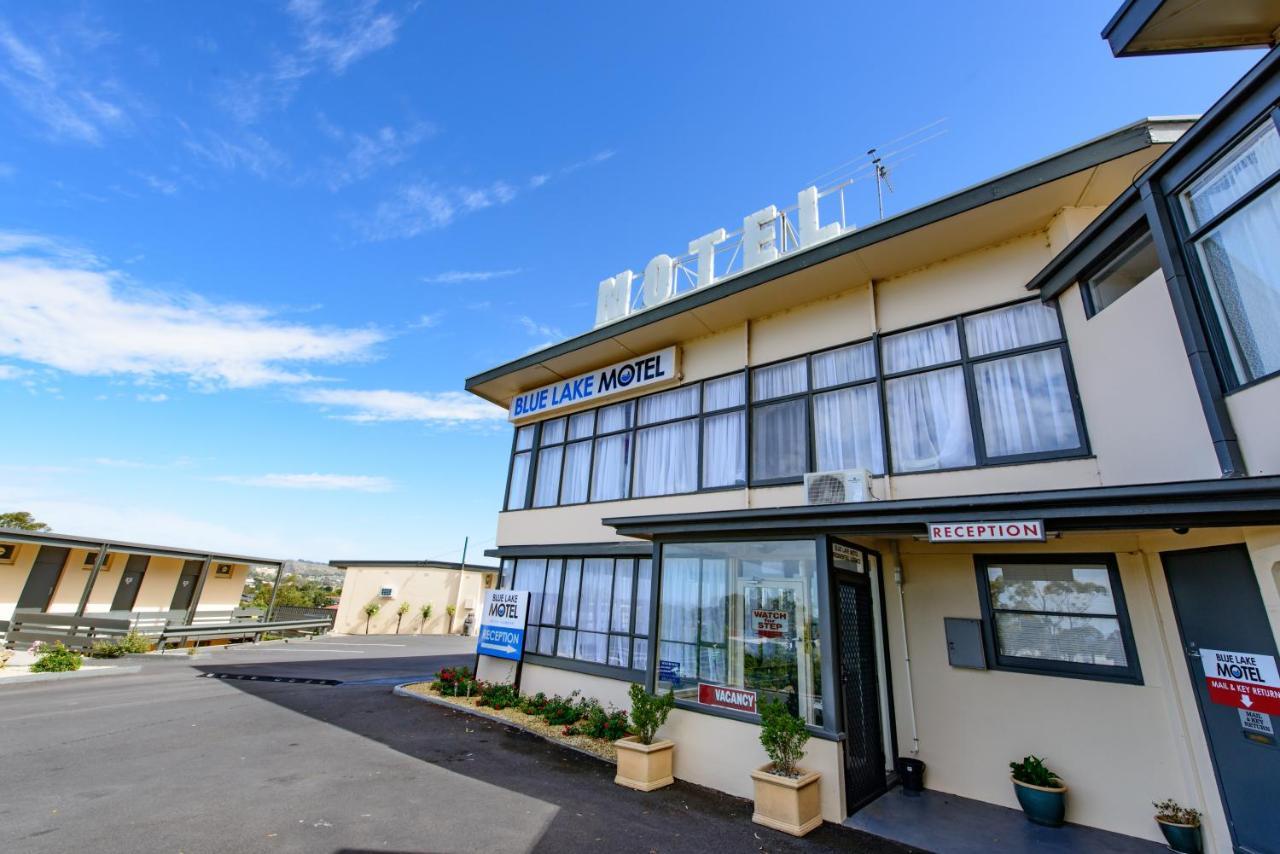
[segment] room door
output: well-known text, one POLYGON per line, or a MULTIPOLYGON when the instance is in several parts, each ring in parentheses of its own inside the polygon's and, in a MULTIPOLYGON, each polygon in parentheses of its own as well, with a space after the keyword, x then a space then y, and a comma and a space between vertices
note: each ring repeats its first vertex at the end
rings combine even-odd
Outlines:
POLYGON ((887 784, 876 655, 877 651, 871 582, 866 570, 868 561, 860 551, 854 562, 851 547, 833 543, 833 603, 836 613, 839 689, 844 733, 844 763, 847 812, 851 814, 885 792, 887 784), (844 566, 856 566, 860 571, 848 571, 844 566))
POLYGON ((17 609, 36 609, 43 612, 47 610, 70 552, 68 548, 41 546, 16 605, 17 609))
POLYGON ((1241 545, 1161 554, 1205 732, 1236 849, 1251 854, 1280 854, 1280 743, 1280 681, 1276 668, 1276 645, 1248 552, 1241 545))
POLYGON ((186 610, 190 607, 202 566, 202 560, 188 560, 184 564, 170 607, 170 611, 186 610))
POLYGON ((111 607, 111 611, 132 611, 150 558, 145 555, 130 555, 114 596, 111 607))

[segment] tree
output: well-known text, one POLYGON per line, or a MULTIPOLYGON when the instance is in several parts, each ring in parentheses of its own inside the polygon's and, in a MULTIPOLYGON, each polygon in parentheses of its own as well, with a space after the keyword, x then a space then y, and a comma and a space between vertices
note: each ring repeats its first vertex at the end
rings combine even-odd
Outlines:
POLYGON ((396 634, 398 634, 400 629, 403 618, 410 611, 411 607, 409 603, 406 601, 401 603, 397 610, 397 621, 396 634))
MULTIPOLYGON (((318 608, 333 604, 340 592, 335 593, 317 581, 305 579, 290 573, 281 579, 279 592, 276 597, 276 606, 283 607, 318 608)), ((265 609, 270 604, 273 584, 265 581, 256 587, 251 606, 265 609)))
POLYGON ((420 611, 422 622, 420 626, 420 631, 424 630, 432 615, 433 610, 433 606, 431 603, 427 603, 421 606, 420 611))
POLYGON ((38 532, 46 532, 52 530, 50 526, 35 519, 31 513, 24 511, 13 511, 15 512, 0 513, 0 528, 7 528, 38 532))
POLYGON ((363 610, 366 615, 366 636, 369 632, 369 626, 371 618, 379 612, 380 608, 380 604, 372 601, 365 605, 363 610))

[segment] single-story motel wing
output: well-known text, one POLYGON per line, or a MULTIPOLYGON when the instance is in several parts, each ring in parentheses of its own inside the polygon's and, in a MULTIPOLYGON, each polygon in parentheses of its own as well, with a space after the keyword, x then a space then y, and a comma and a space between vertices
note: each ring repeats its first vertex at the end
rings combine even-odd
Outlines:
MULTIPOLYGON (((1158 840, 1150 802, 1170 797, 1202 810, 1209 849, 1280 852, 1280 685, 1272 685, 1280 619, 1280 98, 1277 4, 1199 4, 1234 14, 1177 15, 1195 3, 1129 0, 1107 30, 1116 54, 1260 43, 1273 49, 1202 117, 1147 118, 934 202, 855 230, 806 190, 793 208, 752 213, 736 235, 721 230, 691 243, 688 257, 655 256, 638 282, 628 272, 603 281, 595 329, 470 378, 468 390, 511 411, 514 433, 496 548, 502 588, 531 592, 520 690, 584 693, 625 708, 630 683, 676 692, 677 706, 663 732, 675 742, 675 777, 749 798, 752 769, 764 764, 757 710, 766 699, 783 699, 813 734, 803 765, 822 772, 822 817, 839 823, 896 783, 895 756, 923 759, 927 788, 1015 807, 1007 764, 1028 754, 1044 755, 1069 785, 1069 821, 1158 840)), ((513 678, 514 665, 482 656, 482 678, 513 678)))
POLYGON ((334 624, 334 631, 347 634, 367 633, 378 634, 451 634, 461 632, 468 617, 477 613, 483 591, 497 586, 497 567, 430 560, 363 560, 331 560, 330 565, 345 570, 343 586, 334 624), (365 608, 372 603, 379 607, 373 615, 366 615, 365 608), (430 606, 430 615, 424 615, 424 606, 430 606), (410 606, 401 614, 403 605, 410 606))

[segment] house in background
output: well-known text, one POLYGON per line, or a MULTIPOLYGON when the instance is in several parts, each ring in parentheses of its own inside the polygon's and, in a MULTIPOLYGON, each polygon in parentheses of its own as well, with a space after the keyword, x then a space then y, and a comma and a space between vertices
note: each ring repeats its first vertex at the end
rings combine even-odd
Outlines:
POLYGON ((467 616, 479 610, 483 590, 496 587, 497 567, 433 561, 333 560, 329 565, 346 571, 334 626, 334 632, 352 634, 378 634, 452 634, 462 632, 467 616), (374 602, 380 607, 375 615, 367 617, 365 607, 374 602), (431 604, 431 616, 424 620, 421 608, 431 604), (398 611, 404 602, 410 606, 401 619, 398 611), (447 613, 450 606, 456 610, 452 617, 447 613))
MULTIPOLYGON (((742 231, 693 240, 687 256, 653 258, 637 288, 627 273, 603 281, 595 329, 467 379, 470 392, 510 409, 514 432, 496 549, 503 587, 531 592, 521 691, 586 694, 625 708, 630 683, 675 692, 677 705, 663 733, 675 742, 675 776, 747 798, 764 754, 758 743, 760 703, 782 699, 811 729, 806 767, 822 772, 823 818, 854 823, 898 781, 895 756, 923 759, 928 789, 1015 808, 1007 763, 1028 754, 1045 755, 1070 786, 1068 821, 1158 841, 1150 802, 1171 797, 1203 811, 1209 851, 1280 852, 1280 678, 1275 675, 1280 616, 1280 116, 1280 3, 1129 0, 1106 31, 1117 54, 1258 44, 1272 50, 1203 117, 1142 120, 929 204, 856 230, 845 228, 811 188, 789 210, 765 209, 744 219, 742 231), (1254 682, 1218 668, 1255 661, 1254 682)), ((482 656, 482 679, 512 679, 515 665, 482 656)), ((925 815, 899 824, 904 839, 925 815)))

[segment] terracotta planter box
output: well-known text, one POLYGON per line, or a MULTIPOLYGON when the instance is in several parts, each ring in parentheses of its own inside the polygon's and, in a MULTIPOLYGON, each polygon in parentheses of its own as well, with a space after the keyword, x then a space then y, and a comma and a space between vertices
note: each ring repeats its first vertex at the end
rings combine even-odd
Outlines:
POLYGON ((801 775, 796 778, 784 777, 771 773, 773 766, 770 764, 752 772, 755 792, 755 806, 752 820, 756 823, 799 837, 806 835, 822 823, 820 792, 821 773, 799 769, 801 775))
POLYGON ((672 775, 674 741, 660 740, 648 745, 640 743, 634 735, 613 742, 617 749, 617 773, 615 777, 616 784, 642 791, 650 791, 670 785, 675 781, 672 775))

